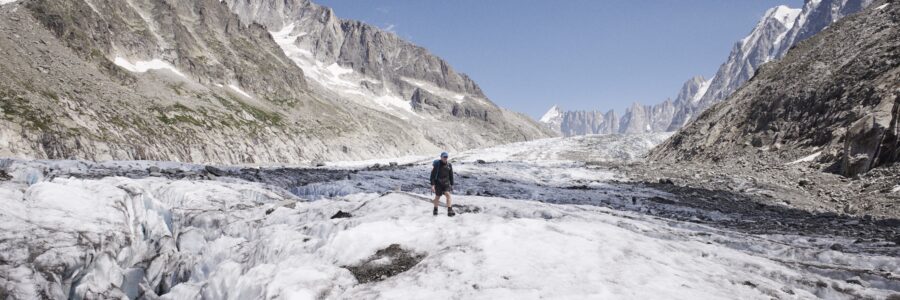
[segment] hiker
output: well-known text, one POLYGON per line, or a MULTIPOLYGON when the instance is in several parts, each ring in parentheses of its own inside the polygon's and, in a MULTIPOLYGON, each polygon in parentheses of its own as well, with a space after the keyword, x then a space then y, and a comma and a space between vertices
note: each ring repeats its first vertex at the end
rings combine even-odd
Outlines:
POLYGON ((455 213, 452 208, 451 199, 451 194, 453 183, 453 173, 452 166, 448 160, 449 154, 446 152, 441 152, 439 160, 434 160, 430 178, 431 188, 435 195, 433 202, 434 207, 433 214, 438 215, 439 200, 441 195, 445 195, 448 211, 448 216, 453 217, 455 213))

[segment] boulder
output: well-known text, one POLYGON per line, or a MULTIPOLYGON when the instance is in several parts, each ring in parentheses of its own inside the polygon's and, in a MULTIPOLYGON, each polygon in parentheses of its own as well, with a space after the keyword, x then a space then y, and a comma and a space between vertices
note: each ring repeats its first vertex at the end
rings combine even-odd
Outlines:
POLYGON ((841 165, 843 175, 851 177, 861 174, 877 166, 896 161, 898 152, 898 120, 900 104, 900 97, 892 95, 882 100, 871 113, 867 114, 850 125, 846 134, 841 165))
POLYGON ((225 171, 222 170, 213 166, 205 166, 204 170, 210 174, 217 176, 223 176, 226 174, 225 171))
POLYGON ((344 266, 357 280, 361 284, 381 281, 399 274, 412 268, 425 258, 425 254, 417 253, 403 248, 398 244, 393 244, 388 247, 377 251, 374 255, 357 265, 349 266, 344 266))
POLYGON ((347 218, 353 217, 352 216, 350 213, 339 210, 336 214, 331 217, 330 219, 347 218))

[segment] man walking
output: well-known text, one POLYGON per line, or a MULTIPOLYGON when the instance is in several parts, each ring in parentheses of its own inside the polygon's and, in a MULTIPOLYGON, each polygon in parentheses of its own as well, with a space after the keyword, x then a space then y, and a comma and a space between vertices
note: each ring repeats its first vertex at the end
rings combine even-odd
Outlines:
POLYGON ((452 166, 448 160, 449 156, 447 152, 442 152, 440 155, 440 159, 433 162, 433 167, 430 178, 431 188, 435 195, 433 202, 434 206, 433 214, 436 216, 438 213, 439 200, 441 195, 445 195, 448 211, 448 216, 453 217, 455 213, 452 208, 451 199, 451 194, 453 183, 453 173, 452 166))

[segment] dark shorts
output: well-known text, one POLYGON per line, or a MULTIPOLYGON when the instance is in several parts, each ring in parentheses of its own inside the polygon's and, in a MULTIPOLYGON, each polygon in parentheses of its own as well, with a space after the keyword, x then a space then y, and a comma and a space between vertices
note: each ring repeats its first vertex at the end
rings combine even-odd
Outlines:
POLYGON ((442 195, 446 192, 450 192, 452 191, 452 187, 448 185, 435 184, 435 191, 436 195, 442 195))

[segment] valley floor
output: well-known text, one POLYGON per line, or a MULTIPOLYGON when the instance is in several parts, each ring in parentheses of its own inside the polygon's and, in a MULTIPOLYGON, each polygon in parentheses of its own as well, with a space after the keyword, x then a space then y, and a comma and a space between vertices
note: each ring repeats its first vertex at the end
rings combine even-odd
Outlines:
POLYGON ((431 158, 417 157, 381 161, 329 163, 322 167, 217 167, 163 162, 1 161, 0 188, 0 298, 21 299, 41 298, 258 299, 574 299, 597 298, 634 299, 805 299, 892 298, 900 296, 900 243, 896 218, 885 215, 867 217, 839 214, 801 199, 802 193, 788 189, 788 196, 759 178, 734 187, 737 176, 719 173, 721 185, 701 181, 713 171, 687 166, 652 165, 639 161, 639 155, 666 137, 662 135, 640 136, 595 136, 540 140, 454 154, 456 216, 432 216, 427 181, 431 158), (698 176, 680 174, 692 169, 698 176))

